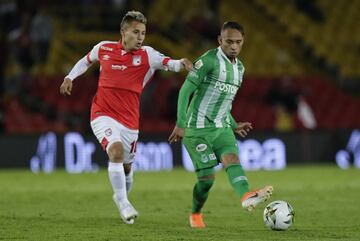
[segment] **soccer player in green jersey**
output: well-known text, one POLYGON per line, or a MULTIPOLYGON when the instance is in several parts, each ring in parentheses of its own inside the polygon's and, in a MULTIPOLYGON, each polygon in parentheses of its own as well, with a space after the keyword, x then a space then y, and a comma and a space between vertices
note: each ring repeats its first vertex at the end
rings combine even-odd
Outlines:
POLYGON ((242 26, 235 22, 224 22, 218 41, 220 46, 208 51, 195 61, 194 68, 188 75, 180 91, 178 101, 177 120, 175 128, 169 138, 170 143, 180 141, 183 137, 183 142, 193 162, 198 180, 193 189, 192 212, 190 216, 190 226, 194 228, 205 228, 201 210, 207 199, 209 191, 214 183, 215 177, 214 167, 221 162, 225 169, 232 187, 241 199, 243 208, 252 211, 258 204, 267 200, 272 195, 273 186, 266 186, 259 190, 249 191, 248 180, 238 158, 238 147, 234 132, 244 138, 252 128, 251 122, 236 122, 230 113, 235 96, 242 82, 244 71, 244 66, 238 58, 244 39, 244 31, 242 26), (190 105, 189 100, 192 94, 190 105))

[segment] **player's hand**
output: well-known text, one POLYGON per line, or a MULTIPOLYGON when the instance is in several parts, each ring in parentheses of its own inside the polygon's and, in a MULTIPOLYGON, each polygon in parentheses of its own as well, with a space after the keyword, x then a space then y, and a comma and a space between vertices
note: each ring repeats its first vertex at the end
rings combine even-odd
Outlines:
POLYGON ((242 137, 246 137, 246 136, 250 131, 251 130, 253 129, 252 124, 248 122, 240 122, 236 123, 238 124, 237 128, 233 129, 235 130, 233 131, 242 137))
POLYGON ((188 58, 184 58, 180 60, 182 61, 181 62, 184 68, 188 71, 189 71, 193 70, 193 66, 192 62, 187 59, 188 58))
POLYGON ((65 95, 71 95, 72 87, 73 86, 72 81, 70 78, 65 78, 63 82, 60 87, 60 94, 67 96, 65 95))
POLYGON ((186 129, 182 128, 175 126, 175 127, 168 140, 170 144, 171 144, 175 142, 179 141, 183 138, 185 131, 185 130, 186 129))

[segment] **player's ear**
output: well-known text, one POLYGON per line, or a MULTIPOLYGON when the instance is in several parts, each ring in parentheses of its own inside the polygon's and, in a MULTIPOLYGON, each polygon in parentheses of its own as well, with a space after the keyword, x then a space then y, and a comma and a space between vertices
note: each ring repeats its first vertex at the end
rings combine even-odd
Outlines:
POLYGON ((125 23, 121 26, 120 31, 120 33, 122 37, 124 37, 126 32, 128 28, 129 27, 127 23, 125 23))
POLYGON ((126 29, 122 28, 120 31, 121 37, 123 39, 125 35, 126 29))
POLYGON ((218 37, 218 42, 220 46, 222 43, 222 39, 220 34, 218 37))

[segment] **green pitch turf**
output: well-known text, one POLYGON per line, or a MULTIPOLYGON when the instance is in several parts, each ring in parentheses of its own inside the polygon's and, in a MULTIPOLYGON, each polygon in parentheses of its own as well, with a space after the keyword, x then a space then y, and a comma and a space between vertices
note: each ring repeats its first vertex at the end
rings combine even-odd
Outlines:
POLYGON ((111 190, 105 169, 95 174, 68 174, 60 170, 50 175, 42 174, 33 174, 28 171, 16 171, 4 170, 0 171, 0 240, 32 240, 37 241, 70 240, 94 240, 98 241, 113 240, 217 240, 221 241, 236 240, 360 240, 360 170, 341 170, 336 167, 325 166, 307 167, 289 167, 284 171, 264 171, 248 172, 251 187, 259 187, 265 184, 273 184, 275 191, 271 200, 286 200, 291 203, 295 210, 295 224, 287 231, 270 231, 264 225, 262 219, 263 205, 251 213, 242 210, 239 199, 231 189, 224 171, 218 172, 216 181, 204 210, 205 221, 208 227, 203 230, 192 230, 188 225, 192 189, 195 179, 193 174, 179 169, 171 172, 145 173, 135 173, 135 183, 130 199, 141 215, 132 226, 126 225, 121 221, 116 208, 111 198, 111 190))

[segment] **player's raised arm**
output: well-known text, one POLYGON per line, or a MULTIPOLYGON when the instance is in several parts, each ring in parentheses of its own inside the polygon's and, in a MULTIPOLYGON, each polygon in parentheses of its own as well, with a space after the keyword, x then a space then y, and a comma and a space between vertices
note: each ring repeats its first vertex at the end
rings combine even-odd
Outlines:
POLYGON ((98 54, 101 43, 99 43, 85 56, 78 61, 71 70, 69 74, 65 77, 63 82, 60 87, 60 94, 65 95, 71 95, 72 87, 73 86, 72 81, 79 76, 86 72, 88 69, 93 63, 98 61, 98 54))
POLYGON ((191 61, 186 58, 182 58, 181 60, 180 58, 181 67, 187 70, 188 71, 194 70, 193 69, 193 65, 191 61))
POLYGON ((155 69, 177 72, 181 71, 183 69, 187 69, 185 70, 190 71, 193 69, 193 65, 191 61, 186 58, 175 60, 168 57, 149 46, 144 46, 144 47, 147 52, 148 53, 150 66, 155 69))

